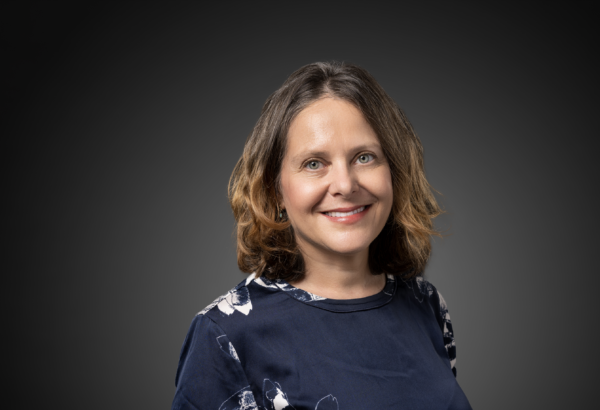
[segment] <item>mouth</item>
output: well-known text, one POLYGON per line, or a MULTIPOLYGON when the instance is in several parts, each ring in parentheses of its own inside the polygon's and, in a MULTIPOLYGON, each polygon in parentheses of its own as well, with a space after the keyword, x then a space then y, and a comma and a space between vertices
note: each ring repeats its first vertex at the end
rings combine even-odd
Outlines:
POLYGON ((347 208, 341 208, 329 211, 323 212, 321 213, 327 216, 333 218, 343 218, 362 213, 368 209, 372 205, 365 205, 361 206, 347 208))

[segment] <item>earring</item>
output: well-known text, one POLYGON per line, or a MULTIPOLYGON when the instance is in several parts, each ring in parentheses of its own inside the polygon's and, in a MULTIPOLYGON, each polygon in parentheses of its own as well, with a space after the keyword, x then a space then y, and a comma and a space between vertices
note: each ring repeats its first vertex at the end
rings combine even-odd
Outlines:
POLYGON ((285 208, 280 210, 279 207, 279 205, 277 205, 278 215, 279 213, 279 218, 280 220, 283 219, 284 214, 286 213, 285 208))

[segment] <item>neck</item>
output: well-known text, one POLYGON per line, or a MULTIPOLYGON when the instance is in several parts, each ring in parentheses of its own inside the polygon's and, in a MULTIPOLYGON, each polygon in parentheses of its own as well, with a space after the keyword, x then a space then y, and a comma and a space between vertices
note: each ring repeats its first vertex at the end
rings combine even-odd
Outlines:
POLYGON ((304 258, 305 264, 305 274, 302 279, 291 284, 296 287, 319 296, 334 299, 351 299, 368 297, 381 291, 385 285, 385 275, 372 275, 368 265, 368 248, 357 253, 347 254, 333 254, 317 251, 306 244, 299 244, 300 251, 304 258))

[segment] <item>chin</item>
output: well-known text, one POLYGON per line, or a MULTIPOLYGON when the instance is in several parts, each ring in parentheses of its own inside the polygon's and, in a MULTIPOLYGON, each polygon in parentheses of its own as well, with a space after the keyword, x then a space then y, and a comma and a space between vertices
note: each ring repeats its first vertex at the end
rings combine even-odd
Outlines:
POLYGON ((364 232, 347 232, 343 233, 321 232, 317 235, 311 237, 303 234, 302 232, 296 232, 299 245, 303 243, 308 247, 304 249, 307 251, 311 248, 320 252, 330 253, 332 256, 337 255, 341 255, 352 256, 367 251, 371 243, 376 237, 370 232, 366 233, 364 232))
POLYGON ((338 242, 328 247, 329 251, 339 254, 344 255, 348 255, 348 256, 356 254, 363 252, 369 248, 370 242, 361 242, 359 243, 348 243, 338 242))

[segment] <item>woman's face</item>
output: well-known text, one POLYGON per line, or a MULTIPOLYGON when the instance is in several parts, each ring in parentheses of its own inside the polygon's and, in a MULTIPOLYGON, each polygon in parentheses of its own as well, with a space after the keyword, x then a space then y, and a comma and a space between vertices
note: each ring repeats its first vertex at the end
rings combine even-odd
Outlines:
POLYGON ((313 103, 298 114, 291 124, 287 139, 287 147, 281 170, 281 206, 286 209, 290 221, 295 231, 297 241, 304 255, 325 256, 335 254, 351 254, 368 251, 368 247, 382 230, 391 211, 393 195, 390 169, 376 134, 359 110, 348 101, 326 97, 313 103))

